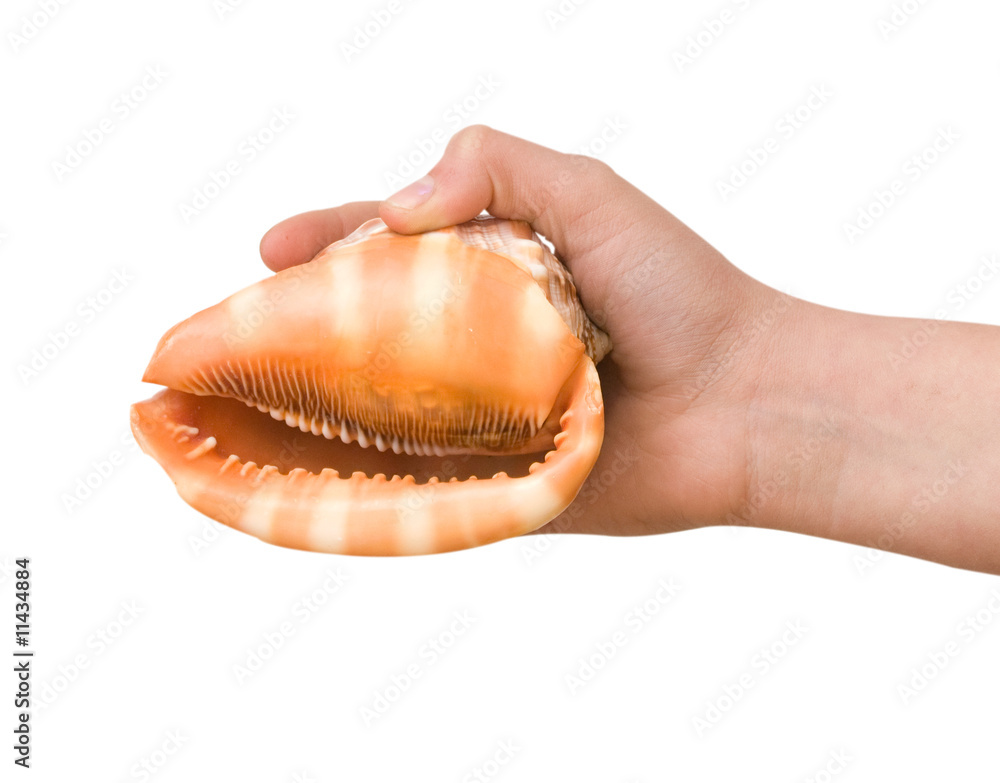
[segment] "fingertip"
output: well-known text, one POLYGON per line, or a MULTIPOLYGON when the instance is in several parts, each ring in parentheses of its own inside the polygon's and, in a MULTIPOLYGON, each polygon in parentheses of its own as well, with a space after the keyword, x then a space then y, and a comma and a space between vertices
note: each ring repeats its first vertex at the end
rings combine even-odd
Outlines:
POLYGON ((385 222, 389 229, 397 233, 404 234, 416 233, 416 231, 409 229, 414 220, 411 211, 397 206, 388 200, 382 202, 379 208, 379 217, 385 222))
POLYGON ((280 271, 291 266, 308 261, 321 249, 320 244, 323 240, 321 233, 322 224, 319 219, 320 212, 307 212, 282 220, 266 232, 260 242, 261 257, 266 266, 274 271, 280 271))
POLYGON ((412 234, 434 230, 465 222, 477 216, 489 206, 491 191, 485 173, 469 167, 456 164, 446 152, 446 156, 430 173, 390 196, 380 205, 379 215, 391 230, 404 234, 412 234))
POLYGON ((309 261, 326 246, 345 237, 362 224, 378 215, 378 201, 348 203, 339 207, 301 213, 281 221, 264 233, 259 247, 261 257, 267 268, 278 271, 309 261))
POLYGON ((397 211, 411 212, 428 202, 435 190, 435 180, 431 174, 427 174, 414 182, 406 186, 386 199, 383 205, 397 211))
POLYGON ((442 191, 434 177, 432 172, 409 184, 387 198, 379 207, 379 216, 391 230, 403 234, 412 234, 437 229, 456 222, 447 215, 442 213, 440 206, 442 191))
POLYGON ((281 265, 280 260, 283 241, 280 237, 280 229, 282 224, 280 223, 267 230, 259 242, 259 253, 264 264, 273 271, 279 271, 285 267, 281 265))

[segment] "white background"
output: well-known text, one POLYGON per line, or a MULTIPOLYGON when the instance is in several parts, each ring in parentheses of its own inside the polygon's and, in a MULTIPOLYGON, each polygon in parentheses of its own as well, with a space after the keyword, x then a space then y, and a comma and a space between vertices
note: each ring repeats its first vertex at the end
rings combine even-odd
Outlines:
POLYGON ((381 561, 286 551, 212 524, 182 503, 162 469, 127 440, 128 405, 154 392, 138 380, 160 334, 175 322, 265 275, 256 244, 269 225, 299 211, 389 195, 393 177, 424 174, 444 147, 428 139, 479 121, 565 151, 588 148, 703 234, 743 269, 780 290, 836 307, 888 314, 1000 323, 1000 281, 986 282, 968 302, 956 294, 998 251, 1000 5, 986 1, 903 3, 913 12, 897 30, 879 29, 894 11, 890 2, 686 2, 487 3, 400 0, 388 23, 351 56, 344 48, 386 3, 219 3, 52 2, 11 0, 1 12, 0 232, 5 424, 0 648, 13 650, 13 559, 32 557, 33 769, 12 775, 13 700, 3 697, 3 780, 461 781, 476 773, 500 781, 997 780, 1000 614, 988 608, 999 579, 836 543, 764 531, 716 529, 642 539, 536 538, 441 556, 381 561), (842 227, 898 177, 908 190, 853 244, 842 227), (728 200, 717 185, 770 136, 781 148, 728 200), (945 128, 960 137, 916 182, 904 177, 904 166, 945 128), (959 654, 908 700, 897 689, 951 641, 959 654), (788 139, 776 127, 815 87, 833 95, 788 139), (189 221, 180 212, 234 158, 241 172, 189 221), (252 161, 239 146, 265 128, 275 109, 295 116, 252 161), (615 655, 580 688, 566 680, 618 632, 615 655), (241 667, 283 627, 293 629, 266 663, 241 681, 241 667), (104 120, 112 128, 88 154, 84 142, 104 120), (460 637, 448 636, 456 612, 474 619, 460 637), (374 722, 364 719, 380 694, 393 702, 374 722), (395 691, 392 678, 415 666, 420 678, 395 691), (717 39, 704 32, 725 9, 732 13, 717 39), (661 579, 681 588, 668 602, 655 598, 661 579), (116 294, 105 290, 116 271, 129 280, 116 294), (633 609, 647 601, 655 612, 642 621, 633 609), (119 96, 134 91, 143 98, 129 109, 119 96), (782 647, 789 622, 803 629, 782 647), (435 659, 428 643, 452 644, 435 659))

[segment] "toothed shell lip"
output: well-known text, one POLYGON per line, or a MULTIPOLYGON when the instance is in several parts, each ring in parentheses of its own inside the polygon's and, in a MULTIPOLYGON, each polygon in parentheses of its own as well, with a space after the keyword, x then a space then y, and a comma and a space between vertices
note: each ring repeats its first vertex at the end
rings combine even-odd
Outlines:
POLYGON ((349 476, 374 480, 381 475, 418 484, 484 479, 500 474, 514 476, 529 475, 531 463, 544 459, 544 450, 524 455, 424 454, 378 450, 376 440, 327 438, 297 427, 289 427, 284 419, 269 415, 234 399, 200 396, 167 388, 150 399, 133 405, 133 424, 140 419, 148 432, 159 431, 168 434, 178 455, 191 464, 207 456, 223 457, 225 469, 235 466, 243 476, 258 469, 286 476, 301 472, 332 477, 349 476))
MULTIPOLYGON (((213 404, 228 407, 230 414, 261 416, 238 401, 221 398, 201 398, 168 388, 132 408, 132 429, 142 449, 157 459, 174 481, 183 500, 219 522, 278 546, 328 553, 375 556, 432 554, 479 546, 534 530, 555 516, 572 501, 597 458, 603 437, 603 412, 596 370, 588 358, 575 370, 571 402, 559 420, 560 429, 547 453, 523 457, 528 468, 520 476, 459 463, 449 468, 437 467, 418 477, 385 472, 280 466, 242 459, 227 451, 196 417, 213 404)), ((468 459, 493 464, 505 458, 472 456, 468 459)), ((284 423, 263 417, 271 426, 285 428, 284 423)), ((310 437, 309 443, 343 444, 310 437)), ((299 444, 285 443, 290 452, 297 452, 299 444)))

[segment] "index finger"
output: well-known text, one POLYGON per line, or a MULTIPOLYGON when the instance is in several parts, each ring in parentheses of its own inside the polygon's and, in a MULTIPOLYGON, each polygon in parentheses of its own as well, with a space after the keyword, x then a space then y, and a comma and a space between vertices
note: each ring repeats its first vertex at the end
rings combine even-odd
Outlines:
POLYGON ((378 217, 379 201, 366 201, 349 203, 336 207, 302 213, 281 221, 266 232, 260 243, 260 254, 266 266, 274 271, 278 271, 307 262, 328 245, 345 237, 366 221, 378 217))

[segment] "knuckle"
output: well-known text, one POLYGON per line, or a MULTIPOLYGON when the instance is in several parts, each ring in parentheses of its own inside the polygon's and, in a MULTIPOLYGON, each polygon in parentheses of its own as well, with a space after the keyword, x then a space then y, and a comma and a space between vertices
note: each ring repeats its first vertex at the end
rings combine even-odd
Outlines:
POLYGON ((478 124, 461 129, 453 136, 448 146, 452 151, 462 155, 479 155, 491 142, 497 133, 494 129, 486 125, 478 124))

